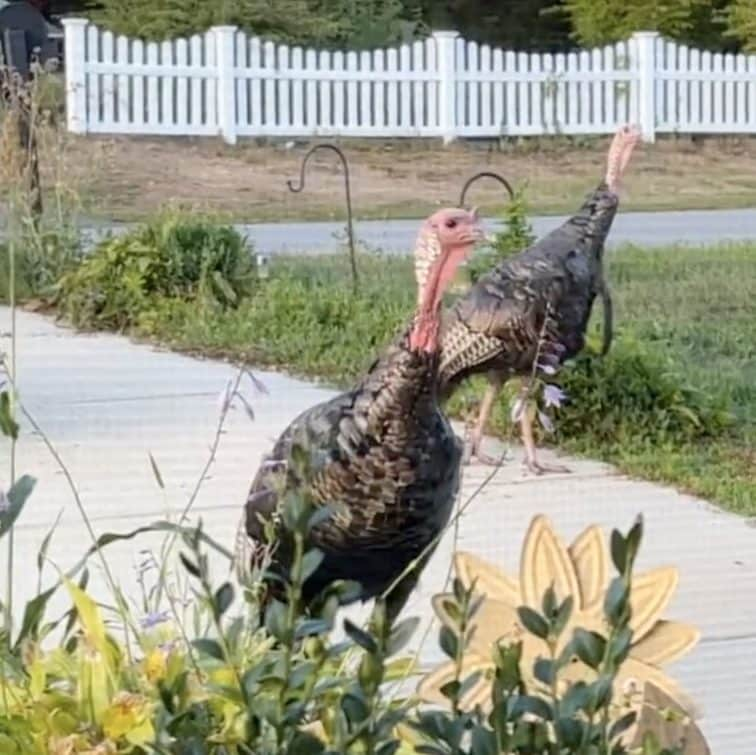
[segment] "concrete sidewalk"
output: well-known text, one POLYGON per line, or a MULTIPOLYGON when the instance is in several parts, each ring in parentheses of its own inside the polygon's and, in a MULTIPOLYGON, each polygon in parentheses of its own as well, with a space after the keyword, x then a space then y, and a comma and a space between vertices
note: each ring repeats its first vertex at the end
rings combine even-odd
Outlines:
MULTIPOLYGON (((756 663, 756 531, 742 519, 667 488, 625 478, 606 466, 589 461, 569 460, 573 474, 535 479, 522 476, 519 461, 506 464, 462 518, 458 547, 499 563, 515 574, 525 531, 534 514, 545 513, 568 541, 590 523, 626 529, 638 512, 644 512, 647 531, 638 568, 676 564, 682 579, 668 616, 698 625, 704 634, 700 646, 670 670, 701 705, 704 715, 702 726, 715 755, 753 755, 756 738, 756 663)), ((237 375, 233 366, 166 353, 112 335, 81 335, 58 327, 41 316, 18 313, 18 382, 23 400, 69 466, 97 533, 126 531, 182 509, 210 452, 225 384, 237 375), (147 454, 153 454, 166 485, 165 493, 157 486, 147 454)), ((288 422, 303 409, 331 395, 330 391, 279 374, 258 372, 270 394, 259 396, 245 379, 243 390, 257 414, 253 423, 240 405, 230 412, 216 461, 193 509, 193 517, 201 516, 210 535, 231 547, 245 492, 261 457, 288 422)), ((36 590, 36 552, 59 511, 64 511, 49 554, 61 568, 76 562, 90 543, 66 482, 39 438, 24 426, 18 452, 18 471, 38 477, 37 487, 17 526, 20 566, 16 572, 17 600, 27 600, 36 590)), ((429 615, 429 597, 444 585, 452 543, 449 537, 439 548, 407 613, 429 615)), ((140 551, 160 541, 151 537, 109 547, 108 555, 119 580, 134 587, 140 551)), ((0 307, 0 350, 9 351, 10 312, 0 307)), ((464 499, 478 485, 488 471, 475 467, 465 472, 464 499)), ((7 487, 7 441, 0 439, 0 486, 7 487)))

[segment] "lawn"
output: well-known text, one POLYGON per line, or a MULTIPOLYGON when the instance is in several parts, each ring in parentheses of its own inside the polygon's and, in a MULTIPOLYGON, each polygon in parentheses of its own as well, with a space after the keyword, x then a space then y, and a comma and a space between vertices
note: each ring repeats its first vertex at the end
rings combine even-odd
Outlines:
MULTIPOLYGON (((613 352, 603 365, 596 357, 578 368, 564 370, 566 387, 575 391, 573 406, 567 408, 558 441, 567 450, 611 461, 629 473, 674 484, 744 514, 756 514, 756 347, 753 294, 756 277, 756 245, 720 245, 705 248, 619 249, 609 254, 608 269, 615 300, 617 335, 613 352), (599 374, 586 386, 586 374, 599 374)), ((344 386, 369 364, 377 350, 391 338, 413 307, 414 299, 410 260, 386 256, 361 256, 362 287, 358 297, 351 296, 345 258, 331 257, 285 259, 276 263, 270 278, 236 310, 221 312, 211 307, 163 301, 139 320, 138 332, 181 350, 243 359, 258 365, 267 365, 344 386)), ((494 417, 494 431, 501 435, 511 433, 504 402, 494 417)), ((461 413, 481 388, 477 382, 452 404, 453 411, 461 413)))

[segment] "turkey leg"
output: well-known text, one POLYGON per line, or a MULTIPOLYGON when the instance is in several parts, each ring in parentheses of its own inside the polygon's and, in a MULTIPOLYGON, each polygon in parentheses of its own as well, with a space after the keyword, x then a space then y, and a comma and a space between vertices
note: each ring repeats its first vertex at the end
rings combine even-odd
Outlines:
POLYGON ((482 452, 481 447, 485 429, 495 401, 501 390, 503 383, 502 377, 495 373, 488 376, 489 383, 480 407, 479 415, 470 437, 465 454, 465 464, 469 464, 474 460, 484 465, 497 466, 501 464, 502 459, 491 456, 482 452))
POLYGON ((569 473, 572 471, 568 467, 561 465, 546 465, 541 463, 537 460, 535 444, 532 425, 533 421, 532 413, 526 409, 521 416, 520 421, 522 437, 525 448, 525 458, 523 463, 533 474, 540 475, 547 473, 569 473))

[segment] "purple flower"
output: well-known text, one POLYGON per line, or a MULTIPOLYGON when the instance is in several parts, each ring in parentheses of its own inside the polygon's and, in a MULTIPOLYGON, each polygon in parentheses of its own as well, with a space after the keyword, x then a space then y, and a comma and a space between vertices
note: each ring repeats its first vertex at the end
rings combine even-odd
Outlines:
POLYGON ((565 392, 556 385, 546 384, 543 389, 543 397, 546 408, 552 407, 559 408, 565 400, 566 396, 565 392))
POLYGON ((167 622, 169 619, 170 615, 168 611, 161 612, 151 612, 139 622, 144 630, 148 630, 167 622))

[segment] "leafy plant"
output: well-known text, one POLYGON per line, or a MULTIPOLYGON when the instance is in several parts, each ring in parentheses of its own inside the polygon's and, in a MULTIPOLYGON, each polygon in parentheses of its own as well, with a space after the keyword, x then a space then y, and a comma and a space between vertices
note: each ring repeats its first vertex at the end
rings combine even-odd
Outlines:
POLYGON ((251 252, 244 240, 233 228, 173 212, 167 211, 148 224, 124 235, 107 239, 99 244, 77 269, 63 276, 58 285, 57 301, 61 312, 77 326, 124 329, 138 324, 162 298, 210 303, 221 309, 238 305, 239 301, 252 290, 255 275, 251 252))
POLYGON ((652 0, 640 0, 630 4, 617 0, 566 0, 562 5, 554 7, 557 12, 564 12, 569 16, 573 30, 571 35, 582 45, 588 47, 603 45, 626 39, 639 30, 657 31, 666 36, 675 39, 686 38, 694 28, 698 20, 699 11, 709 5, 710 0, 673 0, 663 3, 659 3, 652 0))
POLYGON ((519 189, 514 192, 514 196, 504 211, 502 218, 504 225, 503 230, 494 234, 491 241, 471 258, 466 267, 472 284, 480 277, 488 272, 500 262, 519 253, 535 242, 535 236, 527 215, 527 207, 524 189, 519 189))
POLYGON ((560 412, 557 427, 558 437, 578 441, 590 434, 592 444, 620 445, 626 443, 661 446, 671 442, 683 443, 721 436, 732 425, 733 419, 726 403, 695 388, 664 354, 650 348, 628 335, 620 335, 609 355, 600 358, 592 349, 586 350, 567 368, 560 373, 559 381, 568 398, 560 412))
POLYGON ((722 15, 727 24, 726 35, 741 41, 744 51, 750 53, 756 52, 756 0, 732 0, 722 15))

